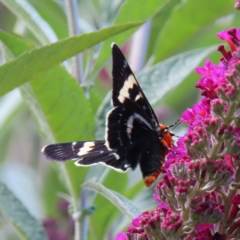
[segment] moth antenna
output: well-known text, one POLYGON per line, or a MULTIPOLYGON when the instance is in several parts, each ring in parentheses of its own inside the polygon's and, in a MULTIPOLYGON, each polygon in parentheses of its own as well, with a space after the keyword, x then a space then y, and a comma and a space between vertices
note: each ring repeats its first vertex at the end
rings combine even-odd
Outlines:
POLYGON ((174 135, 174 137, 180 138, 180 136, 174 135))
POLYGON ((178 119, 175 123, 169 126, 168 127, 168 128, 172 128, 173 131, 181 122, 180 123, 180 119, 178 119))

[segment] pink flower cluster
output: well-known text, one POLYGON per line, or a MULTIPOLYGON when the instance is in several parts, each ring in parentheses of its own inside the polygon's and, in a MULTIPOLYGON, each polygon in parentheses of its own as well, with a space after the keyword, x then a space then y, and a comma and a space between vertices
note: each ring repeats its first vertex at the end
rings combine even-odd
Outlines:
POLYGON ((120 233, 115 240, 147 240, 154 239, 159 240, 164 239, 199 240, 203 239, 210 240, 240 239, 240 196, 237 192, 240 187, 240 29, 231 28, 216 35, 221 39, 228 42, 231 50, 227 51, 223 45, 217 47, 223 56, 218 65, 214 65, 208 59, 203 66, 195 70, 202 77, 195 87, 200 89, 203 97, 198 104, 194 105, 192 109, 187 109, 182 115, 181 121, 189 124, 187 133, 178 140, 178 144, 169 155, 165 167, 165 172, 162 178, 155 188, 154 197, 160 204, 153 212, 145 212, 132 221, 132 226, 128 227, 126 233, 120 233))

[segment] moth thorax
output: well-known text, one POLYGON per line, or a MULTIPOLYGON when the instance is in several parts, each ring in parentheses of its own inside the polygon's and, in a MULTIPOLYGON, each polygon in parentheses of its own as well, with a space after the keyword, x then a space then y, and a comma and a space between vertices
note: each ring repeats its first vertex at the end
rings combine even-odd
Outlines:
POLYGON ((172 136, 175 135, 171 132, 170 132, 168 127, 162 124, 159 124, 159 126, 161 133, 161 137, 160 141, 166 148, 170 149, 172 147, 173 143, 172 136))

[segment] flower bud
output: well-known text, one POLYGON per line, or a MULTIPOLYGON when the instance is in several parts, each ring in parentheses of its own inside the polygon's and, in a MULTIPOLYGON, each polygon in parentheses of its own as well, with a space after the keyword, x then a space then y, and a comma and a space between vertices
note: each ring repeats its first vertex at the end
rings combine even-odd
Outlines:
POLYGON ((219 204, 216 200, 213 194, 204 194, 196 197, 191 200, 191 218, 194 222, 199 223, 210 223, 215 224, 220 222, 224 217, 223 205, 219 204))
POLYGON ((215 115, 221 117, 219 118, 224 118, 225 107, 226 105, 225 101, 224 101, 221 99, 215 99, 211 101, 211 110, 215 115))

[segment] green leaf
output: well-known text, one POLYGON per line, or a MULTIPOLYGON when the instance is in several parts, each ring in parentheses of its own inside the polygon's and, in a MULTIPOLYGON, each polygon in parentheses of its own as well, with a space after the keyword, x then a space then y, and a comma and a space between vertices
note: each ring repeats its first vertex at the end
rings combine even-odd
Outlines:
MULTIPOLYGON (((33 115, 39 131, 44 137, 47 142, 52 143, 56 141, 59 142, 73 141, 90 139, 94 138, 93 130, 94 126, 92 111, 89 102, 85 97, 82 89, 71 75, 61 66, 56 66, 31 82, 21 87, 21 92, 33 115)), ((64 177, 64 181, 75 201, 75 206, 77 206, 77 202, 79 191, 79 185, 84 179, 87 169, 83 168, 78 168, 71 162, 64 164, 58 164, 61 173, 64 177)), ((31 47, 18 38, 12 35, 0 32, 0 38, 4 43, 8 47, 13 50, 13 54, 28 50, 31 47), (21 49, 14 48, 15 45, 21 46, 21 49), (22 44, 17 45, 20 41, 22 44)))
MULTIPOLYGON (((57 66, 44 74, 44 79, 39 77, 33 80, 28 86, 23 86, 22 91, 23 95, 31 110, 38 125, 40 132, 42 132, 47 141, 53 143, 54 141, 58 142, 77 141, 89 139, 94 139, 93 128, 94 128, 93 117, 90 104, 85 97, 82 89, 71 75, 67 73, 64 68, 57 66)), ((64 181, 68 186, 68 190, 74 194, 76 200, 78 197, 79 185, 83 180, 87 169, 83 168, 78 168, 71 162, 66 164, 58 163, 64 173, 69 176, 69 181, 64 181)))
POLYGON ((57 41, 57 36, 47 22, 43 19, 42 18, 36 10, 28 1, 24 0, 1 0, 4 5, 20 19, 25 23, 28 28, 36 37, 42 44, 47 44, 51 42, 57 41))
POLYGON ((45 21, 47 21, 59 38, 60 39, 64 38, 68 36, 68 29, 66 15, 62 8, 61 7, 59 3, 54 0, 40 0, 42 1, 36 0, 28 0, 34 7, 42 17, 45 21))
POLYGON ((0 96, 23 84, 24 83, 31 80, 65 60, 86 49, 116 34, 118 34, 126 30, 138 26, 143 22, 132 22, 134 23, 129 23, 117 25, 110 27, 94 32, 68 38, 46 46, 24 53, 16 59, 0 67, 0 96))
POLYGON ((96 112, 95 123, 95 135, 97 140, 99 140, 103 139, 105 130, 105 122, 106 116, 108 112, 112 107, 111 103, 112 91, 110 91, 106 96, 99 107, 97 113, 96 112))
POLYGON ((159 34, 161 34, 162 29, 165 25, 167 20, 169 19, 174 8, 181 0, 170 0, 166 2, 166 3, 156 15, 152 18, 151 23, 151 32, 149 37, 148 52, 147 59, 149 59, 151 55, 155 54, 155 45, 158 44, 159 44, 157 39, 158 39, 159 34))
MULTIPOLYGON (((21 88, 25 100, 28 104, 34 116, 39 128, 39 131, 43 133, 45 137, 49 142, 58 141, 68 141, 86 139, 93 135, 93 126, 91 108, 89 102, 84 96, 83 91, 73 77, 61 66, 56 66, 36 79, 32 80, 30 84, 26 85, 21 88), (49 138, 51 132, 55 135, 49 138)), ((9 34, 0 31, 0 38, 13 52, 16 57, 21 51, 27 50, 31 47, 21 39, 9 34), (16 45, 20 47, 17 49, 12 47, 16 45)))
MULTIPOLYGON (((89 217, 89 221, 91 222, 91 228, 93 228, 95 233, 98 237, 98 239, 104 239, 105 232, 109 230, 102 227, 103 225, 109 227, 113 222, 115 218, 119 215, 119 211, 114 205, 110 204, 106 204, 106 199, 95 192, 89 190, 87 203, 91 204, 94 199, 94 204, 97 208, 96 214, 94 214, 89 217), (102 225, 97 224, 101 218, 102 225)), ((90 181, 92 182, 103 183, 104 180, 104 186, 109 189, 116 191, 122 195, 126 196, 125 191, 128 187, 128 174, 124 174, 113 170, 103 166, 94 166, 96 175, 94 177, 94 172, 92 168, 91 176, 89 171, 87 176, 85 182, 90 181), (106 177, 107 174, 107 179, 106 177), (87 179, 88 176, 88 181, 87 179)), ((129 199, 131 197, 127 197, 129 199)))
POLYGON ((175 9, 171 17, 163 29, 159 38, 156 42, 158 43, 155 50, 155 58, 154 63, 156 63, 170 55, 176 54, 177 51, 181 45, 187 44, 190 37, 197 33, 200 29, 209 23, 211 23, 224 14, 232 11, 232 4, 229 2, 224 0, 220 0, 216 2, 207 0, 198 1, 192 0, 182 1, 182 4, 178 5, 175 9))
MULTIPOLYGON (((161 100, 166 94, 182 82, 195 68, 205 57, 217 48, 215 47, 208 47, 208 48, 189 51, 185 53, 179 54, 168 59, 144 70, 140 73, 136 75, 137 79, 147 98, 151 104, 155 104, 161 100)), ((96 139, 102 139, 104 134, 105 124, 105 117, 107 113, 111 108, 111 91, 106 96, 99 108, 95 118, 96 124, 96 139)))
POLYGON ((92 190, 100 194, 110 201, 111 202, 125 215, 132 219, 135 217, 136 217, 141 214, 141 211, 129 200, 120 194, 112 190, 108 189, 102 185, 94 182, 87 182, 82 185, 83 188, 87 188, 92 190))
POLYGON ((194 50, 179 54, 151 67, 145 69, 138 75, 138 79, 142 88, 143 88, 146 95, 151 104, 154 104, 164 97, 165 94, 170 91, 182 82, 198 65, 205 58, 216 49, 215 45, 214 47, 209 47, 204 49, 200 49, 194 50))
MULTIPOLYGON (((146 21, 159 11, 164 5, 166 1, 164 0, 155 0, 149 1, 141 0, 135 1, 137 0, 128 0, 123 3, 114 23, 115 24, 138 21, 146 21)), ((136 30, 126 31, 125 33, 110 39, 104 42, 96 64, 93 73, 94 74, 97 72, 108 58, 110 54, 108 50, 109 47, 112 42, 114 42, 118 45, 122 45, 133 33, 136 30)))
POLYGON ((82 89, 71 75, 67 73, 64 68, 57 66, 44 74, 44 79, 39 77, 31 81, 30 85, 26 85, 21 88, 25 100, 28 104, 36 119, 35 119, 38 124, 40 132, 42 132, 45 137, 49 136, 49 132, 53 132, 54 138, 49 141, 53 142, 53 139, 57 141, 68 141, 88 139, 93 133, 93 117, 91 113, 91 108, 89 103, 85 97, 82 89))
POLYGON ((27 239, 32 240, 47 240, 47 237, 43 228, 35 218, 30 214, 26 208, 15 196, 6 186, 4 183, 0 182, 0 209, 3 214, 15 225, 17 226, 16 230, 20 230, 20 235, 24 234, 25 235, 27 236, 27 239))
POLYGON ((110 170, 111 169, 107 167, 100 164, 99 165, 93 166, 90 167, 86 175, 85 176, 85 182, 90 182, 88 181, 92 182, 103 183, 105 180, 110 170))
MULTIPOLYGON (((154 187, 150 187, 152 188, 145 188, 135 196, 133 200, 132 200, 137 206, 142 211, 150 210, 155 208, 158 204, 157 203, 153 197, 154 191, 154 187)), ((156 184, 155 185, 156 187, 156 184)))
POLYGON ((90 90, 90 99, 89 99, 94 115, 97 111, 97 110, 101 103, 102 102, 102 98, 100 94, 99 93, 98 88, 94 85, 95 86, 91 89, 90 90))

